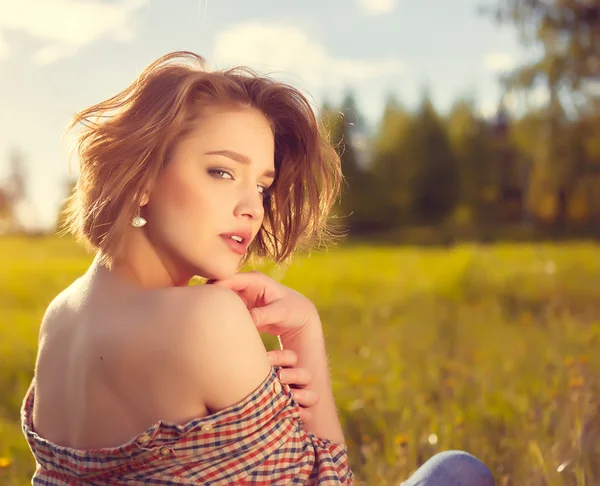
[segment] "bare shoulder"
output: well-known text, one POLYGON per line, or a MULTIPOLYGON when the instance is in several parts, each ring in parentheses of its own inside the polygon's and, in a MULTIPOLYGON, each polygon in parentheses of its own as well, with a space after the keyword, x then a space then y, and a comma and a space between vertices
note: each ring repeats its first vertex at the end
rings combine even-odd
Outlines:
POLYGON ((168 345, 179 369, 188 375, 201 393, 201 397, 208 408, 214 411, 222 409, 239 402, 253 391, 264 381, 270 370, 265 348, 248 310, 240 297, 229 289, 212 285, 199 285, 165 290, 155 304, 154 323, 169 332, 159 332, 164 345, 168 345))
MULTIPOLYGON (((182 336, 192 332, 194 336, 213 335, 217 330, 220 334, 233 332, 247 333, 259 337, 249 312, 241 298, 234 292, 224 287, 213 285, 197 285, 199 286, 180 287, 163 290, 153 306, 158 318, 167 318, 172 320, 172 329, 182 336)), ((156 298, 150 295, 151 300, 156 298)))
POLYGON ((46 338, 51 331, 55 327, 57 323, 61 322, 71 310, 73 306, 71 302, 72 298, 72 294, 76 292, 79 285, 79 279, 77 279, 68 287, 59 292, 51 301, 46 308, 40 323, 39 334, 39 342, 40 346, 44 345, 46 338))

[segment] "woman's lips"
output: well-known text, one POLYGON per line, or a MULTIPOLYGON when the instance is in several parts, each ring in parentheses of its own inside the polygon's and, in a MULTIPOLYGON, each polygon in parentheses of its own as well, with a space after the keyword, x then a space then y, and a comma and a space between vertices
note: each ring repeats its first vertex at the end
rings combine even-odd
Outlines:
POLYGON ((233 240, 230 236, 222 235, 221 236, 221 237, 227 245, 229 249, 236 253, 240 255, 244 255, 245 254, 247 249, 246 245, 237 241, 233 240))

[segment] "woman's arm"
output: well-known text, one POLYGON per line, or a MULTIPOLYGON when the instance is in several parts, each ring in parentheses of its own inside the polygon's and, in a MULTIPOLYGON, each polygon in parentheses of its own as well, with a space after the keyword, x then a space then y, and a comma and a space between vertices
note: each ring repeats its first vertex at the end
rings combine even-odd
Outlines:
POLYGON ((320 438, 328 439, 345 445, 345 440, 337 412, 331 385, 324 339, 320 319, 316 310, 315 315, 306 327, 294 334, 282 335, 280 339, 283 349, 289 349, 295 352, 299 358, 296 366, 309 369, 313 376, 312 383, 306 388, 315 391, 319 397, 319 403, 310 409, 311 417, 304 423, 304 429, 320 438))
POLYGON ((310 409, 312 416, 305 425, 305 429, 318 437, 341 443, 345 442, 335 405, 330 379, 321 321, 316 308, 312 302, 303 295, 256 271, 237 274, 225 280, 210 282, 234 290, 244 301, 258 330, 279 337, 283 348, 293 350, 298 356, 297 367, 309 369, 313 375, 312 382, 308 387, 319 395, 319 403, 310 409))
POLYGON ((172 381, 184 379, 192 385, 208 409, 213 413, 239 402, 256 390, 269 374, 271 367, 267 357, 266 350, 244 303, 234 292, 224 288, 204 286, 193 286, 173 289, 170 303, 172 324, 167 327, 170 334, 163 336, 163 342, 167 344, 174 366, 172 381))

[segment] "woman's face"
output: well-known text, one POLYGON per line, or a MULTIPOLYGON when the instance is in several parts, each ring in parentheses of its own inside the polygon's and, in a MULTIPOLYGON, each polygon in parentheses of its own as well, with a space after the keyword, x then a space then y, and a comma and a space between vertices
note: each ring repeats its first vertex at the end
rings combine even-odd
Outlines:
POLYGON ((145 231, 171 275, 180 274, 197 275, 212 279, 223 279, 235 273, 246 250, 260 229, 264 216, 263 201, 274 178, 274 136, 269 122, 261 112, 252 108, 229 106, 212 106, 204 109, 196 128, 178 143, 168 164, 150 195, 144 214, 147 220, 145 231))

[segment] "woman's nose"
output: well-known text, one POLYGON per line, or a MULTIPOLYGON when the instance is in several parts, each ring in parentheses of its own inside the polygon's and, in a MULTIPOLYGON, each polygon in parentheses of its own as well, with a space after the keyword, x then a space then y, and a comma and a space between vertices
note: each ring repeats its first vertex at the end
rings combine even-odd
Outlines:
POLYGON ((244 191, 240 198, 236 208, 236 216, 247 216, 254 220, 262 219, 264 212, 263 197, 255 187, 254 191, 244 191))

